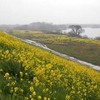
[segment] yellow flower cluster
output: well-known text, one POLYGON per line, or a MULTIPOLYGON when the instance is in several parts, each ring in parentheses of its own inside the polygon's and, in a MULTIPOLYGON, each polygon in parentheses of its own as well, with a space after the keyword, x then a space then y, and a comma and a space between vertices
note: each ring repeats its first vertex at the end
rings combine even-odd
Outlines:
POLYGON ((9 79, 9 73, 5 73, 4 77, 7 79, 9 79))
POLYGON ((6 96, 3 94, 11 95, 11 97, 9 100, 14 97, 14 100, 92 100, 99 100, 100 98, 100 72, 98 72, 92 69, 74 62, 65 59, 55 55, 49 52, 39 48, 35 46, 32 46, 21 41, 9 35, 5 34, 2 32, 0 32, 0 76, 2 76, 2 80, 0 84, 0 91, 2 91, 2 96, 0 97, 6 96), (5 83, 4 85, 2 84, 5 83))

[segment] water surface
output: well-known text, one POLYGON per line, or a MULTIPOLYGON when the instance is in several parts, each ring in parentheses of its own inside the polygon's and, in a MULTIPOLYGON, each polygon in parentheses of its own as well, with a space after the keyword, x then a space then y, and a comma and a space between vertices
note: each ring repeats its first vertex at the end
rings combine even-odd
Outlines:
POLYGON ((85 35, 89 37, 90 38, 100 37, 100 28, 84 28, 85 32, 80 35, 84 36, 85 35))

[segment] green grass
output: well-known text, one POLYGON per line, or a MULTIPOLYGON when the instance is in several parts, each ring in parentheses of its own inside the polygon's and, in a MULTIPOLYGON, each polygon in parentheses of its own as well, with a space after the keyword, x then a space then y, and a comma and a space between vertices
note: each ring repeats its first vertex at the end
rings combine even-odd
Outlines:
POLYGON ((70 56, 72 56, 78 59, 80 59, 84 61, 86 61, 93 64, 98 65, 100 66, 100 48, 96 48, 96 46, 91 47, 91 46, 87 44, 87 45, 84 44, 82 45, 78 43, 74 43, 65 45, 57 44, 46 44, 48 47, 59 52, 66 54, 70 56))

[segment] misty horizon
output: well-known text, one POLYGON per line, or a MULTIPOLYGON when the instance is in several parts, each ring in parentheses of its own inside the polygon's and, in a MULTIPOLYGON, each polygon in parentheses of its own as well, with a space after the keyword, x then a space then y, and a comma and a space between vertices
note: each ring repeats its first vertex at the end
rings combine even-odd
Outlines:
POLYGON ((33 22, 44 22, 56 24, 100 24, 100 0, 54 0, 56 1, 52 0, 0 0, 0 25, 4 24, 11 25, 19 24, 20 25, 29 24, 33 22))
POLYGON ((89 23, 91 24, 83 23, 64 23, 58 24, 56 23, 43 21, 40 22, 36 21, 38 22, 33 22, 21 24, 20 23, 10 24, 0 24, 1 25, 28 25, 34 23, 45 23, 55 25, 100 25, 98 22, 98 24, 96 23, 89 23))

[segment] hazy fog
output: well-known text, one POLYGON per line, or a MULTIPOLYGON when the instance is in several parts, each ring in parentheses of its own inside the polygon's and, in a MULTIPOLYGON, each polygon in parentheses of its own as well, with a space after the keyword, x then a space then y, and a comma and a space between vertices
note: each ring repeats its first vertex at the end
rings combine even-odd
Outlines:
POLYGON ((44 22, 42 21, 58 24, 64 24, 68 23, 79 24, 100 24, 100 0, 0 0, 0 24, 27 24, 33 22, 44 22))

